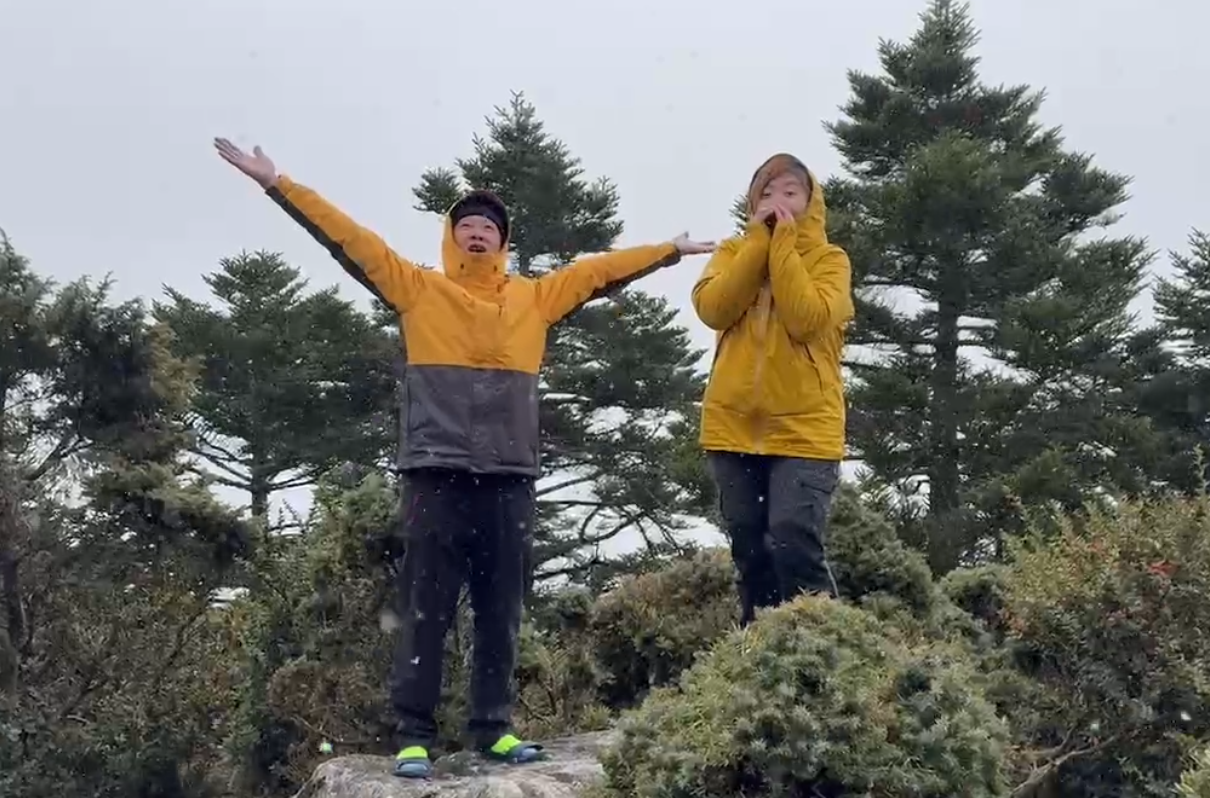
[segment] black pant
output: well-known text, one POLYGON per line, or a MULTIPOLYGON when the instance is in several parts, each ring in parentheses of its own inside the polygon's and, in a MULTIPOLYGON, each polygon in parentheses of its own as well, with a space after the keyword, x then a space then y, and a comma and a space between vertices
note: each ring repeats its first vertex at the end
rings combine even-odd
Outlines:
POLYGON ((490 745, 509 728, 514 697, 512 682, 523 603, 531 582, 531 559, 535 511, 534 479, 526 476, 488 475, 438 469, 420 469, 406 472, 403 505, 404 558, 397 579, 401 627, 394 655, 390 692, 404 746, 433 744, 438 730, 434 715, 440 698, 445 637, 455 615, 461 587, 467 583, 474 617, 474 635, 469 730, 475 745, 490 745))
POLYGON ((733 559, 739 573, 738 585, 742 607, 742 624, 751 623, 758 608, 775 606, 803 592, 838 593, 825 553, 826 526, 832 498, 839 476, 838 462, 720 452, 708 452, 708 459, 718 491, 721 515, 730 540, 733 559))

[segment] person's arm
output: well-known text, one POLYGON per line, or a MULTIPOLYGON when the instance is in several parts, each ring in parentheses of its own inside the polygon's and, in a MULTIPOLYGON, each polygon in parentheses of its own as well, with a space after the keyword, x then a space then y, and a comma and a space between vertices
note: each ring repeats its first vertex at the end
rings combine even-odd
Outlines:
POLYGON ((769 268, 775 311, 792 338, 804 343, 809 342, 825 330, 842 325, 854 317, 854 305, 851 290, 851 266, 847 254, 837 246, 827 245, 825 251, 808 266, 795 248, 796 230, 790 225, 779 225, 774 235, 769 262, 769 268))
POLYGON ((723 331, 734 325, 755 302, 768 273, 766 266, 768 258, 770 235, 765 223, 761 222, 750 226, 747 234, 742 238, 724 243, 711 258, 702 275, 692 289, 692 303, 699 318, 710 328, 717 331, 723 331))
POLYGON ((582 258, 569 265, 541 277, 537 282, 537 304, 547 323, 553 324, 582 305, 659 269, 679 262, 682 254, 676 243, 670 242, 665 244, 635 247, 582 258))
POLYGON ((278 175, 276 180, 266 188, 266 193, 313 237, 330 252, 345 270, 397 313, 405 313, 415 304, 429 277, 427 271, 398 256, 380 236, 361 226, 317 193, 283 175, 278 175))

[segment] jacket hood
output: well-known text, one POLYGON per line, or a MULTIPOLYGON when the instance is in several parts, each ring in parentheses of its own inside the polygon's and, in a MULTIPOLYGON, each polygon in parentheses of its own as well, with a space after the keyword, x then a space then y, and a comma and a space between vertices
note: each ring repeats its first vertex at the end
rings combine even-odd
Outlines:
POLYGON ((810 194, 806 210, 798 218, 797 250, 805 252, 828 243, 826 231, 826 206, 823 187, 813 173, 801 160, 787 153, 778 153, 766 160, 754 173, 748 192, 748 211, 750 215, 755 209, 756 203, 764 189, 773 179, 787 172, 795 172, 805 176, 808 182, 810 194))
POLYGON ((490 191, 476 190, 470 192, 453 204, 445 216, 442 250, 443 267, 447 276, 457 282, 465 284, 478 284, 484 286, 497 286, 507 278, 507 268, 509 256, 509 239, 511 224, 506 207, 499 197, 490 191), (481 204, 491 207, 505 221, 501 234, 501 248, 497 253, 470 253, 458 246, 454 238, 454 212, 468 203, 481 204))

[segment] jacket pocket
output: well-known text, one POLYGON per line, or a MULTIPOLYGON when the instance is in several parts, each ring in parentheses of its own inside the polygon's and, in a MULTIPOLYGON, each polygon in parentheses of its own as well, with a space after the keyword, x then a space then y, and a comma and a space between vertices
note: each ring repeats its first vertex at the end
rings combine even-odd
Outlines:
POLYGON ((763 384, 758 387, 767 411, 772 416, 782 416, 818 412, 826 400, 825 382, 816 354, 809 345, 794 341, 784 334, 778 336, 769 354, 769 361, 765 366, 763 384))
POLYGON ((539 420, 538 376, 525 373, 505 370, 483 370, 478 376, 477 382, 479 401, 474 410, 473 422, 476 431, 474 453, 476 467, 491 472, 497 468, 534 470, 538 469, 539 420))
POLYGON ((408 370, 405 381, 406 411, 406 458, 409 462, 435 460, 453 462, 460 462, 470 459, 471 412, 472 370, 463 367, 412 365, 408 370))
POLYGON ((722 334, 717 344, 708 384, 703 399, 706 403, 745 413, 749 412, 755 407, 756 378, 761 368, 758 360, 765 354, 756 347, 751 335, 736 326, 722 334))
POLYGON ((822 370, 820 366, 820 360, 811 344, 801 344, 794 342, 796 346, 801 347, 810 366, 810 373, 813 374, 815 387, 821 395, 826 394, 826 387, 822 370))

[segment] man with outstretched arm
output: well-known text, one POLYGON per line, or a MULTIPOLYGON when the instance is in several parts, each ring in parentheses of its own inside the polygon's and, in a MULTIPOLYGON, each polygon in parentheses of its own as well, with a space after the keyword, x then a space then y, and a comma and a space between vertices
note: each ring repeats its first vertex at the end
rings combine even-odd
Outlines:
POLYGON ((226 139, 215 139, 218 154, 261 186, 283 209, 325 247, 348 272, 397 313, 409 358, 404 387, 404 436, 399 465, 405 476, 403 504, 405 552, 398 582, 402 615, 390 686, 401 738, 394 773, 407 777, 428 777, 432 771, 430 750, 437 733, 434 715, 440 695, 444 642, 462 585, 467 583, 475 622, 469 733, 476 748, 490 758, 515 764, 541 758, 541 747, 511 734, 512 680, 523 601, 530 584, 539 442, 538 375, 549 327, 587 301, 691 254, 712 252, 714 244, 691 241, 685 234, 668 243, 619 250, 589 257, 536 279, 508 274, 510 216, 501 200, 488 191, 471 191, 450 208, 445 221, 441 271, 422 268, 400 257, 376 234, 360 226, 318 194, 283 175, 258 146, 248 155, 226 139))

